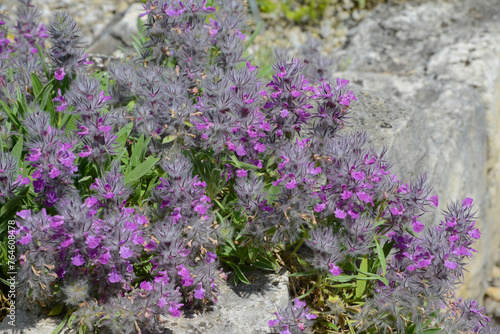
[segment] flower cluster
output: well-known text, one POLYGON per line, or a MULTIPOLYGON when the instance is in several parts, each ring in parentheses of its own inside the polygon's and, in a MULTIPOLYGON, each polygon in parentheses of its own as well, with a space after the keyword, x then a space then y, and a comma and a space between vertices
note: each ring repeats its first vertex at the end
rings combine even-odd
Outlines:
POLYGON ((309 330, 312 326, 313 320, 317 318, 316 314, 309 313, 309 308, 307 307, 305 302, 301 301, 296 297, 295 300, 288 305, 285 309, 275 313, 277 319, 273 320, 269 320, 268 325, 272 328, 279 330, 281 334, 296 334, 301 332, 305 330, 309 330))
MULTIPOLYGON (((379 316, 388 311, 393 315, 405 314, 418 323, 424 320, 425 315, 437 310, 447 310, 441 313, 442 319, 454 319, 444 321, 444 328, 453 332, 452 328, 463 330, 463 326, 459 327, 455 326, 458 319, 464 322, 464 317, 472 320, 464 327, 470 327, 470 332, 477 333, 488 326, 489 319, 483 313, 484 309, 478 311, 475 301, 454 300, 454 291, 462 281, 465 262, 475 251, 471 246, 474 241, 480 238, 480 232, 475 226, 475 220, 471 198, 465 198, 462 202, 452 203, 444 214, 445 219, 437 226, 425 229, 421 238, 407 234, 389 233, 394 242, 396 253, 389 263, 386 276, 389 282, 389 286, 380 284, 375 297, 367 303, 361 315, 365 319, 379 316), (420 295, 421 299, 410 298, 411 295, 420 295), (397 304, 399 308, 394 308, 393 302, 397 304), (408 295, 408 299, 400 298, 408 295)), ((404 322, 400 320, 395 323, 399 329, 405 328, 404 322)), ((381 323, 381 327, 388 324, 381 323)), ((437 201, 436 197, 430 200, 437 201)))
POLYGON ((74 73, 78 69, 83 68, 91 63, 87 59, 88 55, 83 53, 84 47, 82 40, 83 37, 80 33, 75 21, 65 12, 55 12, 47 30, 49 34, 51 43, 50 54, 49 54, 56 68, 55 74, 55 78, 60 81, 64 79, 65 75, 74 73))
POLYGON ((16 12, 16 19, 11 31, 7 29, 8 18, 4 15, 0 13, 0 98, 3 100, 16 96, 18 88, 24 91, 28 91, 26 95, 27 100, 33 100, 33 95, 28 92, 32 91, 31 73, 39 73, 43 71, 42 60, 40 59, 39 52, 37 45, 43 49, 45 46, 45 39, 49 37, 47 29, 43 23, 39 23, 39 19, 41 14, 39 9, 32 5, 32 0, 19 0, 18 6, 16 12), (7 86, 8 68, 14 69, 12 80, 7 86))
POLYGON ((199 180, 198 176, 192 176, 192 169, 191 162, 179 152, 171 154, 161 165, 168 175, 168 179, 160 178, 161 182, 152 193, 152 199, 157 205, 156 215, 159 220, 153 234, 157 241, 148 246, 158 254, 151 260, 154 265, 154 269, 163 270, 176 274, 175 278, 190 297, 190 301, 204 299, 211 300, 215 297, 218 290, 214 280, 218 276, 215 246, 217 245, 214 222, 211 211, 211 200, 205 193, 206 182, 199 180))
POLYGON ((34 168, 32 175, 34 192, 38 194, 40 198, 44 198, 46 206, 52 206, 62 197, 75 192, 72 176, 79 170, 75 163, 74 142, 67 142, 63 132, 45 123, 46 118, 43 117, 39 118, 35 117, 26 119, 27 127, 38 128, 38 133, 34 132, 31 136, 31 140, 27 145, 29 152, 25 158, 27 165, 34 168))

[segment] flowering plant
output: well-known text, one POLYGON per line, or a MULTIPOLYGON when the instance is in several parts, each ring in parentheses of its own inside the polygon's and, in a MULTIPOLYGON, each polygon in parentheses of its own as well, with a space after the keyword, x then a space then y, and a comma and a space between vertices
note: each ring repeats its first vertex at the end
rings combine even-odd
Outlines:
MULTIPOLYGON (((472 242, 479 238, 470 197, 450 206, 441 225, 425 228, 421 216, 437 204, 437 196, 432 196, 424 175, 407 184, 392 175, 384 152, 371 147, 366 133, 343 133, 350 105, 357 100, 346 79, 331 80, 327 66, 332 61, 319 53, 317 44, 306 45, 301 60, 278 55, 271 81, 265 84, 256 65, 244 57, 245 24, 244 7, 238 0, 219 0, 219 10, 203 1, 148 0, 144 6, 144 34, 129 61, 113 63, 107 72, 89 73, 89 64, 76 23, 64 12, 55 13, 47 29, 37 23, 38 12, 28 0, 19 1, 14 37, 0 40, 0 70, 1 126, 11 129, 11 138, 0 146, 0 201, 13 210, 0 210, 1 218, 16 215, 19 262, 19 300, 23 307, 49 309, 52 315, 67 310, 66 322, 83 330, 104 327, 127 334, 141 327, 158 328, 160 315, 181 316, 182 312, 202 309, 217 300, 223 265, 233 270, 235 282, 249 283, 244 268, 275 270, 279 265, 289 268, 294 301, 268 321, 269 326, 284 333, 326 329, 364 333, 452 331, 456 329, 486 333, 493 332, 483 311, 473 301, 456 299, 453 293, 461 280, 465 260, 473 254, 472 242), (45 49, 43 39, 50 38, 51 48, 45 49)), ((2 25, 0 37, 11 35, 2 25)))

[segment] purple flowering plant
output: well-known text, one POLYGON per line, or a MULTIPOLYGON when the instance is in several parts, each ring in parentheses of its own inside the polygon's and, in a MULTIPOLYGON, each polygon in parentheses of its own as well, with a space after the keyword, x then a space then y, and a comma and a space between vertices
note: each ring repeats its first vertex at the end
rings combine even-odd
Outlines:
POLYGON ((160 315, 181 316, 182 312, 201 310, 217 301, 224 268, 232 271, 235 283, 251 284, 244 273, 248 270, 275 270, 284 265, 289 270, 293 297, 289 306, 269 316, 269 327, 282 333, 318 332, 399 333, 429 333, 459 330, 474 333, 497 333, 475 301, 455 298, 467 259, 473 255, 472 243, 480 237, 471 198, 449 205, 440 226, 425 227, 422 216, 438 204, 424 176, 406 184, 391 173, 384 149, 376 150, 363 132, 347 133, 342 130, 349 116, 349 107, 357 100, 346 79, 331 80, 331 59, 320 54, 320 44, 312 39, 304 46, 300 59, 289 57, 286 50, 277 51, 271 80, 264 79, 260 68, 245 56, 246 22, 243 3, 233 0, 218 0, 214 4, 199 0, 148 0, 144 5, 144 24, 127 61, 115 61, 107 71, 92 73, 82 37, 73 19, 65 12, 56 12, 47 28, 38 22, 39 11, 27 0, 21 0, 13 24, 0 15, 0 51, 0 128, 9 130, 9 138, 0 139, 0 222, 15 218, 18 228, 11 230, 1 223, 2 237, 17 239, 19 305, 30 309, 39 308, 53 315, 66 311, 65 323, 84 331, 107 327, 117 333, 131 333, 142 328, 159 329, 160 315))

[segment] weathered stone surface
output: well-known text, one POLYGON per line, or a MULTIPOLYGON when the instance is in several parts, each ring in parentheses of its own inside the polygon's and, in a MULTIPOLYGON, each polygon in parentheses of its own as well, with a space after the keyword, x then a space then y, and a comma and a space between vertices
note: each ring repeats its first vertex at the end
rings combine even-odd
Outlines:
POLYGON ((107 55, 111 55, 121 47, 124 48, 132 46, 132 35, 137 35, 138 33, 137 19, 140 13, 144 11, 142 4, 136 3, 130 6, 125 12, 115 15, 114 19, 110 23, 88 48, 88 52, 93 53, 102 53, 107 55))
MULTIPOLYGON (((221 294, 218 302, 211 311, 198 315, 184 315, 180 318, 162 317, 164 330, 160 333, 154 333, 144 330, 143 334, 198 334, 207 333, 248 334, 256 334, 269 333, 267 321, 273 318, 273 313, 277 311, 277 307, 285 308, 289 300, 288 273, 284 270, 277 274, 259 271, 250 273, 246 276, 252 283, 251 285, 226 283, 221 283, 221 294)), ((9 318, 6 318, 0 326, 0 334, 50 334, 61 323, 62 317, 50 318, 18 311, 15 322, 16 327, 14 328, 8 324, 9 318)), ((63 334, 68 334, 72 331, 65 328, 63 334)))
POLYGON ((486 290, 486 296, 490 297, 494 300, 498 302, 500 302, 500 288, 498 287, 488 287, 486 290))
MULTIPOLYGON (((402 180, 408 180, 426 170, 435 193, 440 197, 440 209, 446 209, 446 203, 466 196, 474 198, 479 212, 478 224, 483 234, 476 248, 479 252, 469 267, 465 288, 460 292, 463 296, 481 299, 487 286, 487 275, 498 254, 498 237, 500 230, 497 226, 500 175, 499 154, 500 136, 498 132, 500 104, 500 9, 494 0, 461 0, 446 2, 411 2, 401 6, 381 5, 360 24, 348 33, 348 41, 344 48, 335 52, 336 59, 349 59, 345 71, 336 74, 363 86, 360 102, 353 107, 353 129, 363 128, 372 133, 376 145, 389 145, 388 157, 394 162, 394 170, 402 180), (357 124, 362 119, 365 124, 357 124)), ((440 216, 436 215, 428 223, 439 221, 440 216)))

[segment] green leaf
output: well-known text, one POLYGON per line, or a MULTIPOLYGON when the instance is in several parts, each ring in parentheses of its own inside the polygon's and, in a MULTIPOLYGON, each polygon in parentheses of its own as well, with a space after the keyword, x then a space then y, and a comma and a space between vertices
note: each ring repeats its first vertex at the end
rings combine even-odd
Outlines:
MULTIPOLYGON (((8 287, 10 287, 12 284, 12 282, 10 282, 0 277, 0 282, 1 282, 7 286, 8 287)), ((15 282, 14 281, 14 285, 16 285, 19 283, 15 282)), ((7 253, 8 252, 4 253, 7 254, 7 253)))
POLYGON ((50 311, 47 315, 48 316, 57 316, 61 314, 64 309, 63 305, 61 304, 56 304, 50 311))
POLYGON ((77 314, 76 312, 72 312, 71 316, 69 318, 67 323, 69 328, 72 328, 71 325, 76 319, 77 318, 77 314))
POLYGON ((46 76, 48 79, 50 75, 50 73, 46 64, 45 57, 44 57, 42 49, 38 43, 35 43, 35 45, 38 50, 39 57, 42 61, 43 68, 46 76))
POLYGON ((65 127, 65 131, 67 135, 68 134, 77 129, 76 121, 76 117, 73 115, 72 114, 69 118, 65 127))
MULTIPOLYGON (((35 100, 35 104, 37 101, 40 105, 41 110, 45 110, 47 106, 50 97, 51 102, 52 102, 51 96, 52 92, 52 86, 51 84, 45 86, 40 93, 40 94, 35 100)), ((53 107, 53 102, 52 105, 53 107)))
POLYGON ((300 265, 301 263, 301 265, 306 267, 309 268, 311 267, 309 263, 308 263, 298 256, 296 256, 296 258, 300 265))
POLYGON ((28 112, 29 109, 27 103, 25 94, 22 93, 19 87, 17 87, 17 104, 20 112, 24 117, 24 114, 28 112))
POLYGON ((168 135, 170 136, 166 136, 162 141, 163 145, 165 143, 168 143, 176 139, 177 137, 177 135, 168 135))
POLYGON ((263 25, 263 22, 259 22, 261 23, 259 24, 254 32, 245 46, 244 51, 246 51, 251 45, 255 39, 256 37, 259 33, 263 25))
POLYGON ((294 273, 289 275, 289 277, 304 277, 311 276, 317 274, 317 272, 315 271, 309 271, 311 272, 298 273, 294 273))
POLYGON ((141 136, 138 141, 133 147, 130 159, 130 166, 133 167, 137 166, 139 163, 139 159, 141 155, 143 149, 144 141, 144 135, 141 135, 141 136))
POLYGON ((395 241, 389 241, 391 242, 386 242, 383 247, 383 249, 385 257, 387 257, 390 253, 394 245, 395 241))
POLYGON ((348 275, 340 274, 342 275, 336 276, 329 276, 325 278, 328 280, 340 282, 348 282, 358 277, 350 275, 348 275))
POLYGON ((382 267, 383 275, 385 278, 387 270, 386 258, 383 249, 380 244, 380 243, 377 238, 375 238, 376 246, 377 250, 378 258, 382 267))
POLYGON ((188 120, 184 120, 183 123, 189 127, 193 127, 193 124, 188 120))
POLYGON ((273 155, 269 158, 267 165, 266 164, 266 169, 268 169, 269 171, 270 168, 274 163, 276 159, 276 157, 277 156, 273 155))
POLYGON ((439 333, 443 330, 440 328, 430 328, 432 329, 427 329, 423 331, 422 330, 422 334, 432 334, 439 333))
POLYGON ((51 334, 58 334, 65 326, 67 322, 70 315, 70 312, 68 312, 62 321, 51 334))
POLYGON ((85 177, 84 177, 78 180, 78 183, 84 182, 85 181, 92 178, 91 177, 90 175, 85 177))
MULTIPOLYGON (((232 267, 233 271, 234 269, 235 277, 236 277, 241 281, 246 284, 250 285, 251 284, 244 274, 241 270, 239 266, 230 261, 225 262, 232 267)), ((235 284, 237 284, 236 278, 235 280, 235 284)))
POLYGON ((242 169, 258 170, 261 169, 257 166, 239 161, 234 155, 230 155, 231 161, 227 161, 232 164, 236 167, 242 169))
POLYGON ((119 144, 125 145, 126 140, 128 137, 133 127, 134 122, 130 122, 121 129, 120 129, 116 135, 117 137, 116 142, 121 143, 119 144))
POLYGON ((129 183, 137 180, 141 177, 143 176, 150 171, 155 164, 161 159, 158 158, 151 158, 143 162, 136 167, 129 173, 125 176, 125 183, 129 183))
POLYGON ((147 137, 149 138, 145 139, 142 150, 140 153, 139 161, 143 161, 145 157, 149 143, 150 143, 152 137, 147 137))
POLYGON ((278 269, 276 267, 270 260, 259 255, 253 265, 254 266, 260 269, 276 271, 274 270, 278 269))
POLYGON ((15 113, 6 103, 1 100, 0 99, 0 104, 6 112, 9 119, 17 128, 20 128, 21 124, 15 113))
POLYGON ((43 85, 39 78, 37 77, 35 73, 31 73, 31 77, 33 89, 33 91, 35 98, 37 98, 42 90, 44 86, 43 85))
POLYGON ((354 283, 343 283, 341 284, 337 284, 331 285, 331 287, 339 289, 352 289, 357 287, 358 286, 354 283))
POLYGON ((45 103, 44 109, 51 115, 51 119, 52 123, 53 124, 57 126, 56 119, 56 110, 53 102, 51 98, 50 97, 50 93, 49 91, 45 94, 47 94, 47 99, 45 103))
POLYGON ((408 327, 406 328, 405 333, 408 334, 414 334, 416 330, 416 325, 417 324, 413 323, 408 327))
POLYGON ((316 287, 316 285, 313 285, 306 293, 298 297, 297 298, 301 299, 307 296, 313 292, 316 287))
POLYGON ((145 195, 149 193, 149 195, 154 187, 155 189, 156 182, 158 178, 158 175, 154 175, 154 176, 151 180, 144 194, 145 195))
POLYGON ((338 330, 338 327, 331 323, 325 323, 327 327, 328 326, 330 328, 335 329, 333 330, 338 330))
POLYGON ((135 101, 131 101, 127 104, 126 108, 127 106, 127 111, 132 112, 134 110, 136 102, 135 104, 135 101))
POLYGON ((22 163, 21 158, 22 154, 23 142, 23 137, 24 136, 20 135, 18 140, 11 152, 12 155, 17 158, 17 161, 22 163))
POLYGON ((24 187, 24 189, 16 196, 12 198, 3 205, 0 208, 0 221, 2 221, 6 220, 19 208, 18 206, 25 197, 29 189, 29 187, 24 187))
POLYGON ((70 117, 74 115, 68 113, 64 113, 62 116, 61 121, 60 123, 61 127, 65 126, 65 125, 69 120, 70 117))
POLYGON ((255 260, 259 252, 259 250, 253 247, 249 247, 248 249, 247 247, 248 257, 252 263, 256 261, 255 260))
POLYGON ((274 202, 279 194, 280 194, 282 186, 278 185, 279 186, 274 186, 272 184, 268 191, 268 195, 267 197, 268 203, 273 202, 274 202))
POLYGON ((355 294, 356 298, 361 298, 364 294, 367 284, 368 283, 364 280, 358 279, 367 275, 363 273, 360 271, 366 272, 368 269, 368 259, 367 255, 364 255, 360 265, 360 270, 359 270, 357 286, 355 294))

